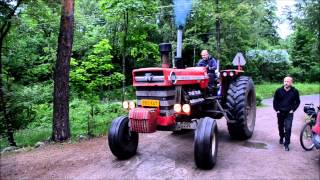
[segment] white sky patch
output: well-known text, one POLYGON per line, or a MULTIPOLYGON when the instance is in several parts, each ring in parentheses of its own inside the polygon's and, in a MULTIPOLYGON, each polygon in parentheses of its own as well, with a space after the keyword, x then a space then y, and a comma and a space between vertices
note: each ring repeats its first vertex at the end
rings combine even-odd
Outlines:
POLYGON ((292 11, 294 8, 294 6, 296 2, 295 0, 277 0, 277 7, 278 9, 276 13, 278 17, 280 20, 279 24, 278 22, 278 27, 277 31, 280 37, 283 39, 285 38, 292 33, 293 33, 293 31, 288 20, 287 21, 284 13, 286 8, 290 8, 292 11))

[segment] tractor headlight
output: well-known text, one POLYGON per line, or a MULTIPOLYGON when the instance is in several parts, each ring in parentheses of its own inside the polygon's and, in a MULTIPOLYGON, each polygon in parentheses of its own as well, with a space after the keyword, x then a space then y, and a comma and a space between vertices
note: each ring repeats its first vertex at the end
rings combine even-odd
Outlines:
POLYGON ((178 113, 180 113, 182 109, 181 106, 181 104, 175 104, 174 107, 174 111, 178 113))
POLYGON ((188 104, 184 104, 182 107, 183 112, 187 113, 188 115, 191 111, 191 106, 188 104))
POLYGON ((229 74, 231 77, 234 76, 234 72, 231 71, 229 74))
POLYGON ((129 109, 134 109, 135 107, 135 102, 134 101, 130 101, 129 104, 129 109))
POLYGON ((124 109, 128 109, 129 107, 129 102, 128 101, 124 101, 122 104, 122 105, 124 109))
POLYGON ((222 76, 223 75, 225 78, 227 76, 227 72, 223 72, 222 76))

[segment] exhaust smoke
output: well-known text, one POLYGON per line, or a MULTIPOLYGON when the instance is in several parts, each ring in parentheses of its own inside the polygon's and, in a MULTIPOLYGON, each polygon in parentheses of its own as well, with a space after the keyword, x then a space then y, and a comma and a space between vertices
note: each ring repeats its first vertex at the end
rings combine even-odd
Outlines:
POLYGON ((173 1, 174 5, 175 23, 175 24, 177 28, 177 44, 176 55, 175 59, 174 64, 176 68, 184 68, 184 64, 182 58, 182 45, 183 27, 185 26, 187 18, 191 10, 192 4, 192 0, 175 0, 173 1))
POLYGON ((187 17, 189 14, 191 10, 192 6, 192 0, 175 0, 173 1, 174 5, 175 21, 176 26, 178 27, 182 26, 183 27, 185 26, 187 17))

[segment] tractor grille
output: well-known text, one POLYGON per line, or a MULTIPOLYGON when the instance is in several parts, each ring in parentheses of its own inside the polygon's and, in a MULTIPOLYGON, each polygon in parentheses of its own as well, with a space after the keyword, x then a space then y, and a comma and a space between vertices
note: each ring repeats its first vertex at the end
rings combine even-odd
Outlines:
POLYGON ((160 102, 160 115, 163 116, 170 116, 174 114, 174 112, 173 107, 176 101, 176 98, 175 93, 176 95, 176 90, 174 86, 172 87, 135 87, 137 88, 136 91, 137 103, 140 108, 141 106, 141 101, 142 99, 159 100, 160 102))
POLYGON ((151 72, 146 71, 144 72, 136 72, 135 75, 135 81, 139 82, 143 82, 154 83, 164 82, 164 78, 163 71, 149 71, 151 72))

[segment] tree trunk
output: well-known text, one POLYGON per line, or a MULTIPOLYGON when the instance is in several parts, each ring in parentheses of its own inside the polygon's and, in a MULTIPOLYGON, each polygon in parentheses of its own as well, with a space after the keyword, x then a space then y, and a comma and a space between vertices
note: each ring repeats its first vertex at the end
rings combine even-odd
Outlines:
POLYGON ((220 34, 221 24, 221 20, 219 16, 220 16, 219 7, 219 0, 216 0, 216 14, 218 14, 218 17, 216 19, 216 44, 217 60, 220 60, 221 51, 220 40, 220 34))
POLYGON ((122 101, 124 101, 125 97, 124 98, 125 94, 126 78, 126 73, 125 75, 126 69, 126 48, 128 47, 126 47, 128 31, 129 18, 128 17, 128 11, 127 9, 124 13, 124 31, 125 33, 123 39, 123 44, 122 61, 122 72, 124 76, 124 78, 122 84, 122 101))
POLYGON ((54 75, 54 93, 53 116, 53 125, 52 140, 57 141, 64 141, 70 138, 69 113, 69 78, 70 62, 71 54, 73 39, 74 11, 74 0, 63 0, 62 13, 61 11, 60 29, 58 43, 57 58, 54 75))

